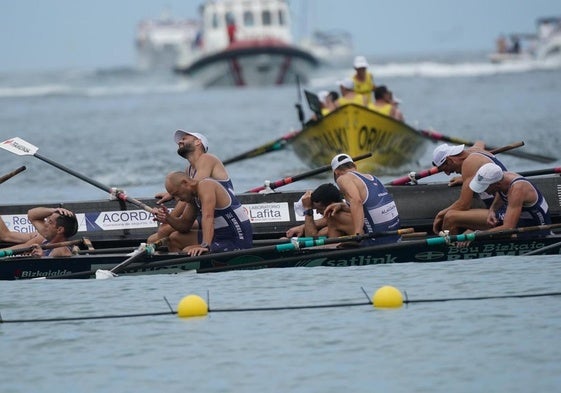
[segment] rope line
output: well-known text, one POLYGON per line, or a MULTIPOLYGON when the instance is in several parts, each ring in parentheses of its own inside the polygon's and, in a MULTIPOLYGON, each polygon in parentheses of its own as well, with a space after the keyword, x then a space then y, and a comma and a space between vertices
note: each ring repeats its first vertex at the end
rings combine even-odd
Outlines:
MULTIPOLYGON (((92 320, 128 318, 158 316, 167 315, 176 315, 177 311, 173 310, 168 300, 164 297, 166 303, 170 310, 165 312, 142 313, 111 315, 86 316, 80 317, 66 317, 26 319, 3 319, 0 313, 0 324, 5 323, 28 323, 51 322, 60 322, 92 320)), ((364 306, 372 306, 371 300, 362 287, 363 293, 369 298, 368 302, 344 303, 336 303, 313 305, 291 306, 265 307, 243 308, 234 309, 218 308, 214 309, 208 308, 208 312, 250 312, 273 311, 292 310, 313 309, 334 308, 364 306)), ((488 296, 466 297, 443 298, 427 299, 409 299, 407 293, 408 292, 404 292, 405 297, 403 304, 430 303, 456 301, 463 301, 486 300, 517 298, 547 297, 556 296, 561 296, 561 292, 552 292, 528 294, 496 295, 488 296)))

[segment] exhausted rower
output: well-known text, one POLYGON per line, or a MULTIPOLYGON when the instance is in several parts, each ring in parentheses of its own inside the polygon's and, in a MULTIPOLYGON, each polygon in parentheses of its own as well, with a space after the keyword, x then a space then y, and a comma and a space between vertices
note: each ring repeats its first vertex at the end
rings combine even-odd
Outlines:
MULTIPOLYGON (((356 164, 348 154, 339 154, 332 159, 331 166, 338 186, 345 198, 346 203, 340 203, 332 204, 326 208, 325 215, 329 216, 340 209, 351 212, 353 230, 352 234, 360 235, 370 233, 392 231, 400 229, 400 221, 397 207, 393 198, 381 181, 375 176, 358 172, 356 164)), ((396 242, 401 239, 399 234, 366 239, 361 242, 361 246, 377 245, 396 242)))
POLYGON ((75 214, 69 210, 62 208, 58 208, 36 207, 28 211, 28 218, 36 229, 36 232, 24 233, 9 230, 0 218, 0 240, 9 243, 20 243, 8 248, 14 251, 27 248, 34 246, 31 254, 35 256, 46 256, 55 257, 72 255, 72 250, 70 246, 66 246, 43 250, 40 246, 45 244, 65 242, 77 232, 78 228, 78 224, 75 214))
POLYGON ((221 252, 252 248, 253 230, 247 213, 233 192, 214 179, 210 178, 199 180, 191 179, 185 172, 172 172, 166 176, 165 187, 170 196, 179 201, 184 201, 189 205, 179 217, 173 217, 165 206, 154 209, 154 214, 157 220, 162 223, 167 223, 176 230, 188 234, 183 239, 187 242, 181 250, 194 257, 209 252, 221 252), (196 219, 199 223, 200 230, 196 231, 192 230, 193 224, 196 219))
MULTIPOLYGON (((540 191, 527 179, 516 173, 505 171, 493 162, 481 166, 468 186, 476 193, 485 192, 496 195, 489 209, 487 220, 491 231, 496 231, 521 227, 545 225, 551 224, 551 219, 547 202, 540 191)), ((518 235, 523 237, 546 235, 550 233, 549 231, 523 233, 518 235)))

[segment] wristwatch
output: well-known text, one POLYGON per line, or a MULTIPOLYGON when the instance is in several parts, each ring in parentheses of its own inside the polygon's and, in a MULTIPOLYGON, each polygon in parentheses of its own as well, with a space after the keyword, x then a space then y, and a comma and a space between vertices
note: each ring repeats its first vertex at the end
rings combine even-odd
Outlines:
POLYGON ((200 245, 201 248, 205 248, 210 249, 210 247, 208 243, 204 242, 203 241, 200 245))
POLYGON ((313 216, 314 212, 313 213, 313 209, 306 209, 305 211, 304 209, 303 215, 306 216, 313 216))

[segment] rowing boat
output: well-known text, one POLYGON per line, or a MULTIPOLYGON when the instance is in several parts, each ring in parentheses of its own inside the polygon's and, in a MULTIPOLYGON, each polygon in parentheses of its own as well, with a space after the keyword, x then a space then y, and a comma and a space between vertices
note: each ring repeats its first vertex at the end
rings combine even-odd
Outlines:
POLYGON ((360 105, 348 104, 337 109, 316 121, 308 122, 291 142, 292 147, 301 160, 312 168, 320 166, 330 161, 336 154, 345 153, 353 157, 369 153, 373 153, 370 158, 357 162, 358 170, 365 173, 388 174, 402 173, 404 168, 419 160, 425 151, 428 139, 424 137, 415 129, 404 123, 360 105))
MULTIPOLYGON (((266 246, 245 250, 235 251, 191 257, 176 253, 145 253, 119 271, 119 275, 132 275, 165 274, 188 272, 207 273, 234 270, 298 267, 341 267, 413 262, 438 262, 474 259, 508 255, 513 256, 522 255, 528 252, 539 252, 545 254, 560 254, 561 236, 555 235, 527 239, 520 237, 510 237, 511 232, 504 231, 492 233, 472 234, 472 242, 467 246, 461 246, 455 241, 465 239, 458 237, 429 237, 425 239, 407 240, 393 244, 365 247, 326 248, 322 247, 296 247, 291 242, 273 246, 266 246)), ((12 257, 3 259, 0 263, 0 280, 30 279, 43 277, 64 279, 77 278, 93 278, 98 270, 110 270, 123 264, 130 256, 122 254, 94 254, 52 258, 48 260, 29 257, 12 257)), ((310 244, 322 244, 313 240, 310 244)))
MULTIPOLYGON (((139 209, 121 200, 99 200, 93 201, 66 202, 61 205, 77 213, 79 228, 76 238, 87 237, 96 248, 135 247, 146 240, 148 236, 156 231, 157 225, 148 212, 139 209)), ((400 216, 402 227, 413 227, 418 231, 431 232, 433 220, 438 211, 448 206, 459 197, 460 187, 449 187, 444 183, 433 183, 404 186, 387 186, 388 190, 394 197, 400 216)), ((270 239, 282 237, 288 229, 304 222, 304 217, 298 214, 294 208, 294 203, 299 200, 304 191, 294 192, 277 192, 266 194, 251 193, 237 194, 240 200, 247 211, 254 229, 254 239, 270 239)), ((561 178, 557 175, 531 178, 535 185, 541 190, 549 205, 553 223, 561 222, 561 178)), ((33 225, 27 220, 27 211, 38 204, 0 206, 0 215, 10 229, 25 232, 34 231, 33 225)), ((145 198, 141 202, 154 206, 156 200, 145 198)), ((473 202, 473 206, 483 206, 477 197, 473 202)), ((59 206, 56 204, 47 204, 46 206, 59 206)))

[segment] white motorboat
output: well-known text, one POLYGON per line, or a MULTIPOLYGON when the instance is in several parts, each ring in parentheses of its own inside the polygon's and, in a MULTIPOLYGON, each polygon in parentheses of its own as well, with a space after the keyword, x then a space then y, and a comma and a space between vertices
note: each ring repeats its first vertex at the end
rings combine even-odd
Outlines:
POLYGON ((287 1, 283 0, 217 0, 205 2, 200 8, 201 12, 200 28, 195 44, 183 46, 174 71, 189 76, 195 84, 203 86, 238 86, 277 85, 294 83, 298 80, 305 82, 314 68, 318 66, 319 62, 312 52, 294 43, 291 31, 291 18, 287 1))
POLYGON ((536 33, 527 33, 509 34, 510 45, 504 36, 500 37, 497 41, 497 48, 496 52, 489 55, 489 58, 492 62, 497 63, 538 61, 543 62, 554 60, 555 61, 561 61, 561 17, 546 17, 540 18, 536 21, 537 29, 536 33))

